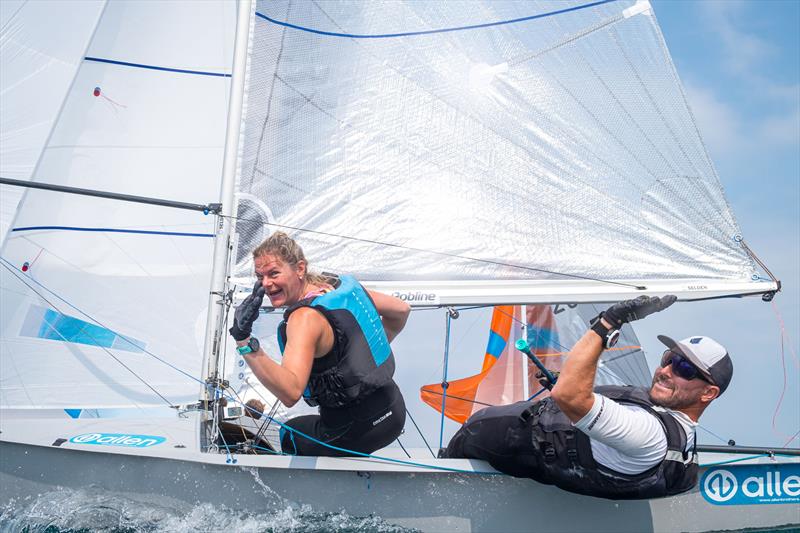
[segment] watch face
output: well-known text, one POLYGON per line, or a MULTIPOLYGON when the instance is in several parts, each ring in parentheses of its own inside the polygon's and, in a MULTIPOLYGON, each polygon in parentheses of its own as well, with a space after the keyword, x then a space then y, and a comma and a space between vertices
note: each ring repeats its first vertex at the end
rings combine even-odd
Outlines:
POLYGON ((613 330, 608 333, 606 340, 606 348, 610 348, 617 344, 620 336, 620 330, 613 330))
POLYGON ((255 337, 251 337, 249 342, 248 345, 251 350, 252 353, 258 352, 260 348, 260 344, 259 340, 255 337))

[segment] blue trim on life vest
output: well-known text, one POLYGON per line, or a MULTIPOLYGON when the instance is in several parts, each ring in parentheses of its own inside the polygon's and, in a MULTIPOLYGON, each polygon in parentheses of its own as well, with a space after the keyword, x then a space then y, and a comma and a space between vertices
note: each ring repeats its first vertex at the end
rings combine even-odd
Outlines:
POLYGON ((497 359, 505 348, 507 344, 507 340, 500 335, 493 331, 490 331, 489 339, 486 350, 486 353, 492 356, 497 359))
POLYGON ((330 310, 344 309, 351 313, 359 325, 367 341, 376 366, 383 364, 391 354, 391 349, 383 327, 382 321, 369 296, 353 276, 343 275, 340 278, 340 285, 336 290, 317 297, 311 302, 311 306, 321 306, 330 310))

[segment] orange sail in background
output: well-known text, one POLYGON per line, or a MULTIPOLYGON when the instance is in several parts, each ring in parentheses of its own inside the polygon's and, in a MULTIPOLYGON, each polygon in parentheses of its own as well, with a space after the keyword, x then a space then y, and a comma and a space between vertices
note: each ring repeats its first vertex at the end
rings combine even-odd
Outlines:
POLYGON ((426 385, 421 388, 421 399, 436 410, 442 411, 442 400, 444 395, 444 416, 463 424, 475 412, 487 406, 513 403, 524 399, 524 379, 520 353, 513 349, 512 331, 519 330, 512 327, 515 320, 520 323, 520 307, 510 306, 496 306, 493 311, 488 342, 481 372, 476 375, 448 382, 446 396, 441 383, 426 385))
MULTIPOLYGON (((552 305, 527 305, 526 310, 527 341, 532 352, 537 355, 548 370, 555 372, 560 372, 566 352, 569 348, 561 345, 552 305)), ((533 363, 529 362, 527 375, 529 390, 532 395, 538 391, 537 400, 546 397, 549 393, 539 382, 537 377, 538 369, 533 363)))

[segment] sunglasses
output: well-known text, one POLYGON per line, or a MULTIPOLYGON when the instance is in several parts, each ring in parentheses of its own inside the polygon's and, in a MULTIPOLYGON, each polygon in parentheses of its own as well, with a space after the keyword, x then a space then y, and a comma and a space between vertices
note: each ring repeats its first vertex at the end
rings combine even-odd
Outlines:
POLYGON ((671 350, 666 350, 662 357, 661 364, 661 368, 671 365, 673 374, 686 380, 692 380, 696 378, 700 379, 708 383, 712 384, 714 383, 701 373, 699 369, 695 366, 682 355, 671 350))

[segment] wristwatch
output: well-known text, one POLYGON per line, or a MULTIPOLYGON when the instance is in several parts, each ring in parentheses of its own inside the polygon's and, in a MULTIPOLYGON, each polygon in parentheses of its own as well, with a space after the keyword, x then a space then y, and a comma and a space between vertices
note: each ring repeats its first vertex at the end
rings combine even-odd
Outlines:
POLYGON ((613 347, 618 342, 620 335, 620 331, 614 327, 608 328, 604 325, 601 319, 603 317, 603 313, 601 313, 590 321, 590 329, 600 336, 603 342, 603 346, 607 349, 613 347))
POLYGON ((236 348, 240 355, 244 355, 258 352, 260 348, 260 344, 259 340, 255 337, 251 336, 249 340, 248 344, 236 348))

